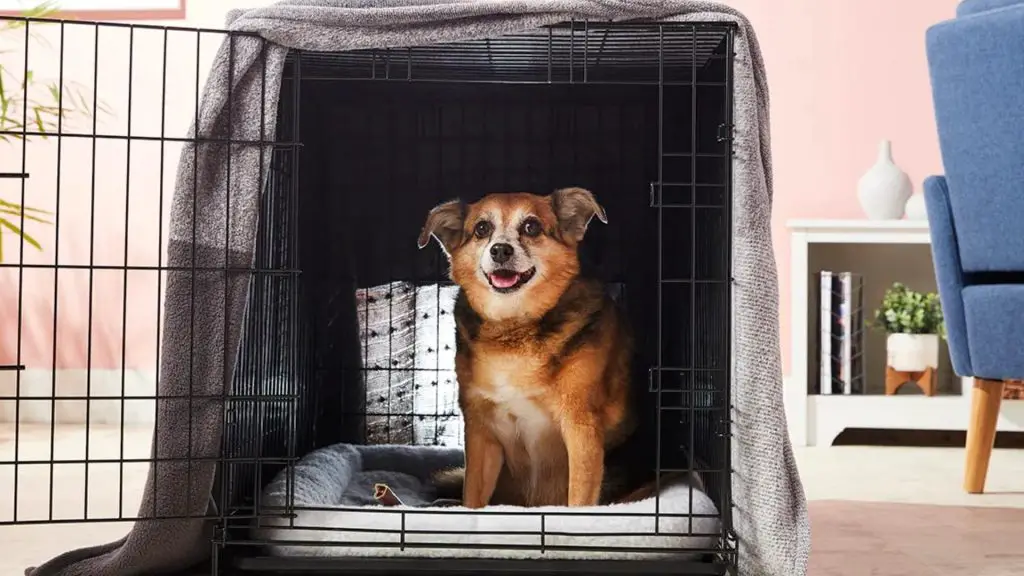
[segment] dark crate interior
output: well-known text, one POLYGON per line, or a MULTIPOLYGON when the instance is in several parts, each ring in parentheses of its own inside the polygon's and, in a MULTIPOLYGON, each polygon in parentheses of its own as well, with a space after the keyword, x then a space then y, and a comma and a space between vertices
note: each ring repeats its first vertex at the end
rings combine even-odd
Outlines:
POLYGON ((607 210, 609 224, 592 223, 581 249, 586 272, 603 279, 628 313, 636 338, 633 380, 641 426, 628 447, 650 470, 698 470, 730 529, 728 404, 730 356, 731 152, 731 28, 724 25, 639 25, 574 23, 505 38, 419 48, 329 54, 292 52, 288 59, 278 118, 278 140, 289 144, 276 147, 261 210, 256 268, 246 326, 226 415, 225 453, 235 460, 221 467, 219 495, 225 515, 259 515, 258 493, 276 472, 311 450, 337 442, 460 445, 459 418, 454 400, 452 300, 445 259, 435 244, 418 251, 415 241, 430 207, 455 197, 471 202, 490 192, 524 191, 546 194, 562 186, 588 187, 607 210))

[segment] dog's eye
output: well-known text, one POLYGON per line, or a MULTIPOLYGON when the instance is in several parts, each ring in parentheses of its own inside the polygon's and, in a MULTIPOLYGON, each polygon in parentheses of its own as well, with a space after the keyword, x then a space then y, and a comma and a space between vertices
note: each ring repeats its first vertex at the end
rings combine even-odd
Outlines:
POLYGON ((485 238, 489 236, 493 228, 490 222, 486 221, 479 221, 474 228, 474 233, 477 238, 485 238))
POLYGON ((530 218, 526 220, 522 225, 521 232, 525 235, 531 237, 536 237, 541 233, 542 229, 540 222, 535 219, 530 218))

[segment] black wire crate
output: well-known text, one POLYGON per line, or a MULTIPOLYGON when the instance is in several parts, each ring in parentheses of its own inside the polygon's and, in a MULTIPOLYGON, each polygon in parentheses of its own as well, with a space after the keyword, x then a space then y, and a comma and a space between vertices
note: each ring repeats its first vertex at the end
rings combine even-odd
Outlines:
MULTIPOLYGON (((304 361, 291 365, 289 433, 246 448, 245 461, 265 459, 268 464, 229 477, 216 553, 221 564, 252 572, 356 572, 390 570, 414 572, 562 570, 596 573, 725 573, 737 559, 730 504, 731 250, 731 26, 716 24, 660 24, 572 22, 512 36, 422 47, 340 53, 290 52, 286 61, 277 139, 300 142, 292 175, 273 191, 282 203, 296 206, 296 267, 302 271, 294 329, 304 361), (448 276, 446 257, 434 246, 419 251, 415 244, 428 210, 447 199, 475 200, 490 192, 527 191, 544 194, 568 185, 591 189, 608 213, 609 225, 590 225, 580 248, 585 274, 599 278, 627 316, 636 340, 631 366, 638 427, 626 447, 651 474, 684 476, 701 487, 676 502, 651 497, 649 509, 499 511, 405 507, 393 510, 372 497, 373 485, 382 478, 397 483, 393 493, 401 500, 404 480, 373 467, 388 467, 393 445, 434 455, 458 454, 464 440, 455 369, 455 286, 448 276), (319 474, 353 476, 345 491, 366 482, 363 495, 312 495, 338 489, 319 474), (353 472, 346 449, 369 446, 353 458, 363 467, 353 472), (701 497, 713 504, 713 514, 701 509, 701 497)), ((267 439, 266 417, 255 407, 229 423, 235 437, 267 439)), ((250 399, 258 361, 241 370, 250 349, 242 348, 232 392, 250 399)))
POLYGON ((390 49, 353 51, 342 53, 306 53, 303 57, 303 79, 313 81, 347 81, 382 80, 471 83, 557 83, 568 83, 722 87, 727 83, 727 54, 724 50, 724 24, 653 25, 649 23, 615 23, 574 21, 492 39, 390 49))
MULTIPOLYGON (((0 124, 0 138, 22 148, 17 160, 0 164, 4 214, 23 212, 17 225, 29 231, 39 212, 17 206, 54 200, 53 257, 27 255, 37 239, 24 236, 15 261, 0 256, 0 286, 17 295, 15 348, 0 368, 0 432, 13 419, 13 453, 0 445, 0 473, 14 478, 13 510, 0 495, 0 524, 133 520, 154 542, 191 533, 210 549, 212 574, 519 572, 529 570, 590 574, 735 574, 738 550, 733 525, 731 446, 733 206, 732 90, 734 25, 726 24, 574 21, 500 37, 414 47, 332 53, 286 50, 254 34, 153 26, 15 19, 26 35, 21 97, 3 96, 23 117, 0 124), (628 382, 636 430, 606 456, 623 474, 620 502, 608 506, 468 509, 433 485, 435 473, 462 464, 465 431, 456 366, 458 293, 438 245, 416 246, 429 210, 451 198, 472 202, 490 193, 527 192, 544 195, 572 186, 592 191, 609 218, 591 221, 578 251, 583 275, 599 280, 633 333, 628 382), (69 465, 84 468, 81 514, 60 515, 60 479, 69 465), (31 75, 54 69, 55 107, 32 108, 31 75), (24 504, 43 471, 48 483, 46 515, 28 517, 24 504), (58 53, 43 63, 29 37, 42 27, 58 53), (99 516, 89 507, 100 490, 116 495, 116 512, 99 516), (65 455, 61 437, 84 433, 81 454, 65 455), (80 383, 59 372, 74 361, 84 365, 80 383), (87 118, 65 116, 64 106, 87 106, 87 118), (121 69, 103 70, 110 53, 121 59, 121 69), (133 429, 129 421, 145 411, 153 419, 133 429), (113 95, 110 118, 102 114, 104 95, 113 95), (216 63, 205 80, 200 72, 211 55, 216 63), (65 319, 77 308, 85 311, 81 323, 65 319), (69 432, 59 422, 73 420, 83 428, 69 432), (45 329, 24 319, 42 317, 45 329)), ((191 548, 182 561, 206 559, 191 548)))

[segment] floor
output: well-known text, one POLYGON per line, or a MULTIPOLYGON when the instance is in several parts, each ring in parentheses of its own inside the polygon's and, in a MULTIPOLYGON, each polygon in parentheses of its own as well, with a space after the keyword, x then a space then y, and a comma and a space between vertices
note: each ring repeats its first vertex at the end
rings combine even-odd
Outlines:
POLYGON ((1024 551, 1020 537, 1024 523, 1024 508, 973 507, 822 500, 810 502, 813 543, 809 569, 810 576, 1024 576, 1024 551))
MULTIPOLYGON (((85 464, 56 464, 51 470, 50 464, 22 464, 17 467, 17 520, 47 520, 51 508, 55 519, 83 518, 88 510, 88 518, 113 518, 136 515, 148 469, 147 464, 89 464, 87 475, 85 464), (86 492, 87 477, 89 499, 82 497, 86 492)), ((0 558, 0 575, 19 576, 27 566, 36 565, 70 549, 113 541, 124 535, 131 527, 131 522, 102 522, 89 524, 73 523, 41 525, 0 526, 0 538, 4 551, 0 558)), ((122 439, 121 427, 111 426, 92 426, 87 437, 83 426, 61 426, 56 429, 52 446, 53 460, 84 460, 87 448, 89 460, 118 459, 123 448, 126 459, 145 459, 150 455, 151 428, 126 428, 122 439)), ((48 425, 22 425, 15 440, 14 425, 0 423, 0 462, 51 461, 51 431, 48 425)), ((0 464, 0 523, 14 519, 15 474, 13 466, 0 464)))
POLYGON ((1024 450, 996 450, 992 457, 986 495, 968 495, 961 490, 963 450, 928 448, 833 447, 797 450, 797 458, 809 502, 812 530, 812 550, 808 576, 1024 576, 1024 549, 1020 535, 1024 533, 1024 450))
POLYGON ((962 491, 963 449, 841 446, 796 449, 796 457, 808 500, 844 500, 874 502, 888 502, 967 506, 1024 508, 1024 450, 994 450, 984 495, 970 495, 962 491))
MULTIPOLYGON (((969 497, 960 490, 963 450, 928 448, 837 447, 797 449, 797 459, 811 508, 814 537, 810 576, 957 576, 1024 576, 1024 546, 1018 545, 1024 524, 1024 450, 997 450, 993 456, 986 495, 969 497)), ((146 464, 91 464, 71 463, 52 466, 41 463, 18 466, 18 520, 40 520, 48 518, 69 519, 84 517, 113 519, 134 515, 146 477, 146 464), (88 499, 83 497, 88 478, 88 499)), ((144 459, 149 456, 150 430, 139 428, 122 431, 115 427, 92 427, 87 441, 83 427, 57 427, 51 447, 49 426, 21 426, 15 455, 14 426, 0 424, 0 462, 51 460, 82 460, 87 450, 90 460, 126 458, 144 459)), ((23 569, 72 548, 115 540, 129 531, 129 522, 86 524, 0 526, 4 552, 0 557, 0 575, 19 575, 23 569)), ((0 464, 0 522, 11 521, 14 511, 15 476, 13 466, 0 464)))

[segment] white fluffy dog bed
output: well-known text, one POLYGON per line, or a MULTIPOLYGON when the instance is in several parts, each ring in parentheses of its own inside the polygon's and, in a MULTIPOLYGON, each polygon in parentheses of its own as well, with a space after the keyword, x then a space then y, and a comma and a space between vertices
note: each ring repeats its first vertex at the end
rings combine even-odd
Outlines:
POLYGON ((717 547, 720 528, 717 509, 705 492, 682 483, 663 489, 657 507, 659 516, 655 518, 655 498, 628 504, 582 508, 553 507, 533 508, 494 506, 472 511, 463 507, 429 506, 436 498, 428 480, 435 471, 462 464, 462 451, 444 448, 392 446, 356 446, 340 444, 312 452, 297 463, 292 472, 293 502, 288 502, 288 470, 284 470, 263 490, 260 513, 294 511, 294 518, 265 518, 253 530, 256 538, 273 543, 268 552, 281 556, 358 556, 482 558, 622 559, 669 555, 678 558, 686 550, 709 550, 717 547), (401 505, 383 506, 374 498, 374 485, 386 484, 401 501, 401 505))

